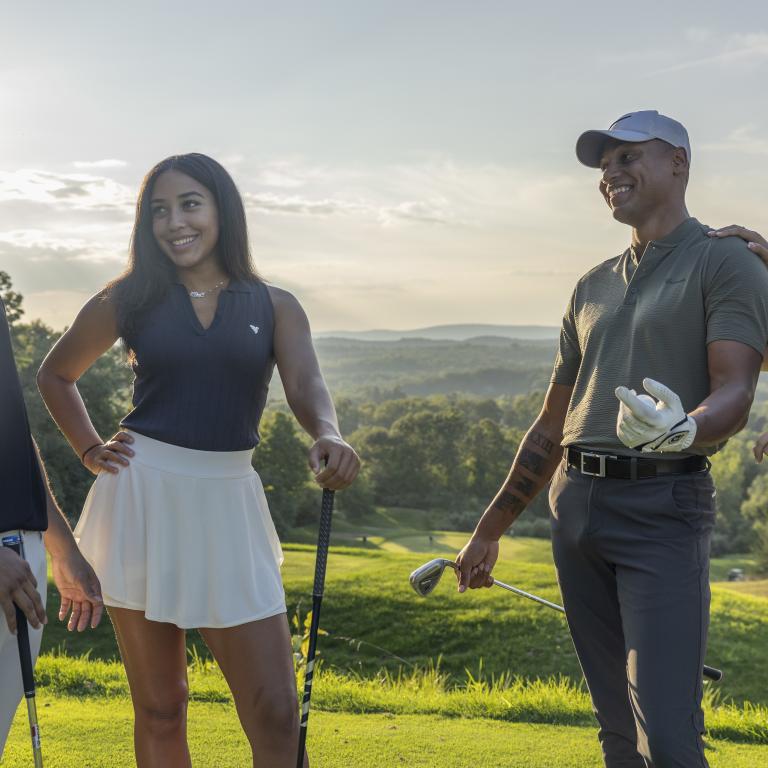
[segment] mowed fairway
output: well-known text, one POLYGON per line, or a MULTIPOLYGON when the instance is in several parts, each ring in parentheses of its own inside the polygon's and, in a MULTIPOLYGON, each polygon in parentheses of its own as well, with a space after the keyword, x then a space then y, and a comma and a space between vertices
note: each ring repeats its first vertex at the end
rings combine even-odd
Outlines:
MULTIPOLYGON (((467 541, 470 535, 466 532, 434 530, 431 525, 431 518, 422 510, 378 508, 376 512, 367 516, 363 520, 351 522, 342 518, 335 520, 332 535, 332 544, 397 553, 423 553, 426 560, 431 556, 454 557, 467 541)), ((514 558, 523 562, 547 563, 551 561, 551 548, 548 540, 528 538, 514 538, 506 536, 501 541, 501 558, 514 558)), ((296 532, 298 541, 310 544, 316 540, 316 530, 311 527, 304 527, 296 532)))
POLYGON ((730 582, 722 582, 719 586, 739 594, 748 595, 765 598, 768 598, 768 579, 760 580, 738 581, 730 582))
MULTIPOLYGON (((503 768, 601 768, 602 762, 594 728, 497 722, 477 719, 451 719, 425 715, 345 714, 314 711, 311 716, 308 742, 314 765, 320 768, 377 768, 403 765, 412 768, 431 768, 436 765, 464 768, 491 766, 503 768)), ((65 697, 48 697, 42 694, 40 700, 45 763, 56 768, 128 768, 133 765, 131 707, 127 697, 83 700, 65 697)), ((251 764, 247 747, 232 705, 192 702, 189 713, 189 737, 193 764, 199 768, 234 768, 251 764)), ((712 768, 755 768, 768 762, 768 746, 712 741, 707 752, 712 768)), ((5 768, 22 768, 31 764, 25 711, 18 711, 4 759, 0 763, 5 768)))

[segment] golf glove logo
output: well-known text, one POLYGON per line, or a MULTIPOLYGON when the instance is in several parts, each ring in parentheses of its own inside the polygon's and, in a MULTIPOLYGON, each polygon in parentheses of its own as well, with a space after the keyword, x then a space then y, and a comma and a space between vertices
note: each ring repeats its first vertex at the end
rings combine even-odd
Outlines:
POLYGON ((617 435, 625 446, 644 452, 676 452, 683 451, 690 447, 695 439, 697 427, 695 420, 686 414, 678 395, 666 386, 650 378, 645 378, 642 384, 647 393, 638 395, 635 391, 622 386, 616 389, 615 393, 620 402, 617 424, 617 435))

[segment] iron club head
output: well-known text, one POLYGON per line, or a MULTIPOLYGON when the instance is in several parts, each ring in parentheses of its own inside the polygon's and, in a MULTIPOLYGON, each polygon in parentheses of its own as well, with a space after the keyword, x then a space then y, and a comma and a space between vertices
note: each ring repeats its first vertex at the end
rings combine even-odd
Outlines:
POLYGON ((410 574, 409 580, 412 587, 420 596, 424 597, 430 594, 434 590, 447 566, 456 569, 456 564, 450 560, 442 558, 436 558, 426 563, 415 570, 410 574))

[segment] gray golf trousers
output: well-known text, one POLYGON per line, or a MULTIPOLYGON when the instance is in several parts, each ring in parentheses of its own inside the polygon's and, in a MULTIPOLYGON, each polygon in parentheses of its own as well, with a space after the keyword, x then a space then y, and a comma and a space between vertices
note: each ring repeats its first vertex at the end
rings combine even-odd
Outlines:
POLYGON ((709 768, 703 750, 702 675, 709 616, 709 549, 715 514, 714 484, 708 471, 631 481, 586 476, 562 462, 551 481, 550 496, 553 554, 573 642, 586 679, 599 725, 599 736, 606 768, 709 768))

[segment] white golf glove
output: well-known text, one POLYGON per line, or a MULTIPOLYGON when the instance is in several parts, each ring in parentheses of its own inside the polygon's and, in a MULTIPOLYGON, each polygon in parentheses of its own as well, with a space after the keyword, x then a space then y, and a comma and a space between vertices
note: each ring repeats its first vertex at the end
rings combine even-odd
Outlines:
POLYGON ((693 444, 696 435, 697 427, 695 420, 686 414, 678 395, 664 385, 647 377, 643 382, 643 387, 650 395, 637 395, 635 391, 622 386, 616 388, 615 393, 620 402, 617 424, 617 435, 625 446, 645 452, 671 452, 684 451, 693 444))

